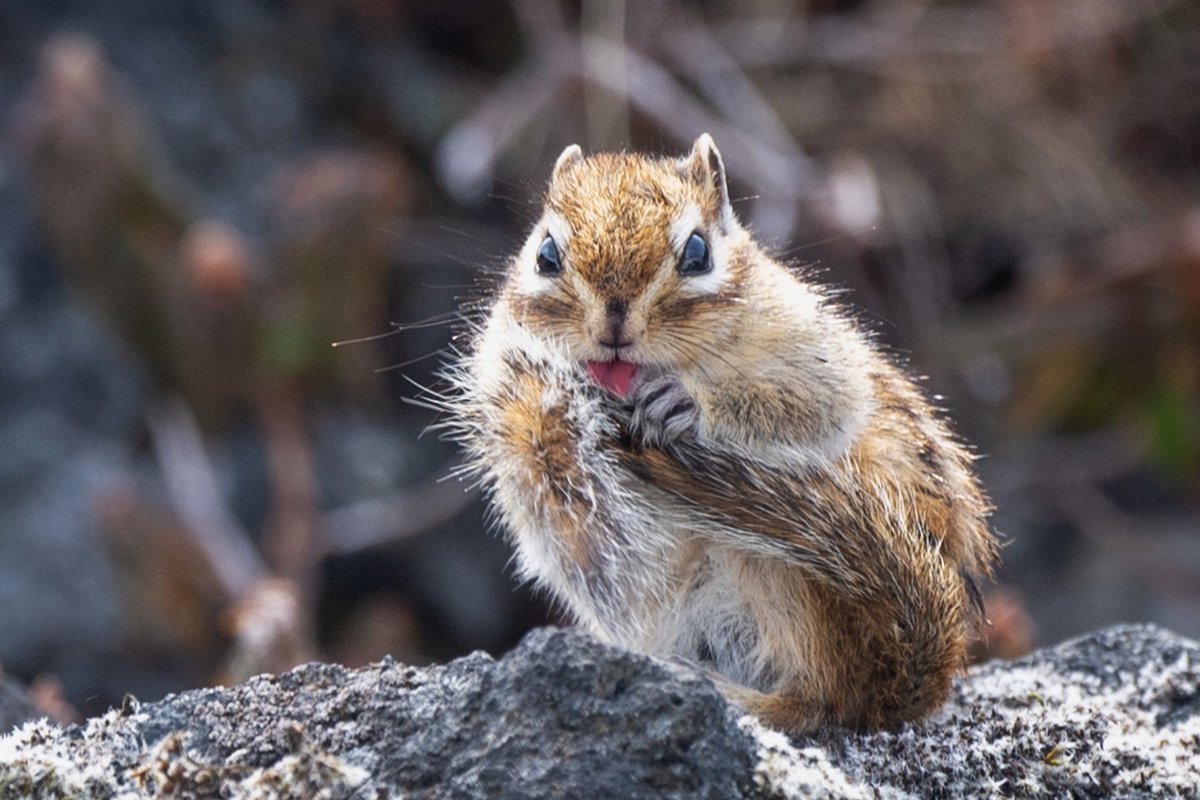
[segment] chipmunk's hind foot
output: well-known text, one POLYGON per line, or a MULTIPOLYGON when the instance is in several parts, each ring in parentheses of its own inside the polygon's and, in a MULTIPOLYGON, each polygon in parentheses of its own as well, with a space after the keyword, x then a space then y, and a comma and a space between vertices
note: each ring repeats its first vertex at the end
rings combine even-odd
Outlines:
POLYGON ((728 701, 741 708, 768 727, 795 736, 809 734, 823 727, 837 722, 831 709, 813 698, 796 693, 765 693, 732 682, 720 675, 709 673, 710 678, 728 701))

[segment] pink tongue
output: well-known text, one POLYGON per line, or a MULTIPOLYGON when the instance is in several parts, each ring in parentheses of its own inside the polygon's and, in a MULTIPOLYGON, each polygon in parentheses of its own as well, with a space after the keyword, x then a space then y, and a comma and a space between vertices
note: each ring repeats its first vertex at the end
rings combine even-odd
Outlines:
POLYGON ((586 364, 589 374, 598 385, 622 397, 627 395, 631 381, 637 370, 637 364, 618 360, 612 361, 589 361, 586 364))

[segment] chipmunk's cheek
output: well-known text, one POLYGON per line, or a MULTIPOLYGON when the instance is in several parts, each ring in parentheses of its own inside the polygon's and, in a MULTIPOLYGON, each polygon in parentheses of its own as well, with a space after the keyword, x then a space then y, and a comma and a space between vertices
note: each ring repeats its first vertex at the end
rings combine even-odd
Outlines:
POLYGON ((619 360, 607 361, 594 361, 590 360, 586 362, 588 374, 595 383, 610 392, 622 398, 627 397, 638 371, 638 365, 633 363, 619 360))

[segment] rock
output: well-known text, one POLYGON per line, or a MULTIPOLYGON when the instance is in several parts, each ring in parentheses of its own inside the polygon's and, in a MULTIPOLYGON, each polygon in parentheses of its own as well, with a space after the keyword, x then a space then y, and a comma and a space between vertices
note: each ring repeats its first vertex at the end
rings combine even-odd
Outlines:
POLYGON ((1114 627, 1013 662, 984 664, 959 682, 947 706, 926 722, 893 732, 865 734, 833 730, 793 742, 729 707, 706 679, 687 668, 620 651, 576 632, 547 629, 532 632, 516 650, 498 661, 478 653, 442 667, 412 668, 387 662, 359 670, 314 663, 280 676, 261 676, 237 687, 190 691, 140 708, 134 701, 78 727, 61 729, 45 721, 29 723, 0 741, 0 796, 141 797, 160 792, 178 797, 622 797, 830 797, 1200 797, 1200 645, 1149 626, 1114 627))
POLYGON ((1010 662, 992 662, 972 670, 956 687, 947 705, 924 723, 892 732, 847 735, 828 732, 813 741, 821 748, 800 751, 809 761, 819 755, 837 766, 858 787, 873 787, 882 797, 1200 797, 1200 645, 1152 626, 1116 626, 1010 662))

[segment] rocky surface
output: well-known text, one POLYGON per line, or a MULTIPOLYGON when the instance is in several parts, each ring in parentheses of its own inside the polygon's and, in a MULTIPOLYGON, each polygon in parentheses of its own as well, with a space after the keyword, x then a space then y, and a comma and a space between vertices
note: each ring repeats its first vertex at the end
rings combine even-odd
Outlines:
POLYGON ((0 797, 323 797, 715 797, 1200 797, 1200 645, 1152 627, 1111 628, 1010 663, 985 664, 961 681, 948 705, 931 720, 892 733, 864 734, 831 731, 793 742, 731 709, 705 679, 687 669, 608 648, 578 633, 543 629, 530 634, 520 647, 498 662, 478 653, 442 667, 417 669, 387 662, 357 671, 319 663, 231 688, 192 691, 139 707, 134 700, 77 728, 62 729, 44 722, 30 723, 0 741, 0 797))

